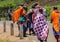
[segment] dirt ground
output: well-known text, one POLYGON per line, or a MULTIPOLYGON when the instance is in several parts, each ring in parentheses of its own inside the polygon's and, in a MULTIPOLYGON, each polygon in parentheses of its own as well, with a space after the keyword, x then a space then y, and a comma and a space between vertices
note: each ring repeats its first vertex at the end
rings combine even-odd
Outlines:
MULTIPOLYGON (((31 35, 27 35, 27 37, 25 37, 22 39, 19 38, 21 37, 17 37, 19 33, 18 29, 17 24, 14 24, 14 34, 15 35, 11 36, 11 26, 10 28, 11 24, 10 26, 11 22, 12 21, 6 21, 6 32, 4 32, 4 30, 3 21, 0 21, 0 39, 4 40, 8 40, 12 42, 40 42, 37 38, 37 37, 33 35, 29 36, 31 35)), ((54 37, 52 29, 52 25, 49 23, 48 22, 49 26, 49 31, 48 42, 56 42, 55 38, 54 37)), ((28 32, 27 30, 27 34, 30 34, 28 32)))

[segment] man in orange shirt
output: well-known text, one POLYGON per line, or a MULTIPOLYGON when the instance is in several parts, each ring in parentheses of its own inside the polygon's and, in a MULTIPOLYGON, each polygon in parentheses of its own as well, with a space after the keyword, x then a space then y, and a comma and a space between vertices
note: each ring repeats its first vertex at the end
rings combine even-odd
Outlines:
MULTIPOLYGON (((18 28, 20 32, 20 30, 20 26, 19 26, 21 23, 19 20, 20 17, 23 16, 23 18, 26 13, 24 5, 22 5, 20 6, 19 7, 13 14, 13 22, 18 24, 18 28)), ((27 26, 26 28, 23 24, 23 34, 24 38, 26 35, 27 26)), ((20 36, 20 33, 19 34, 18 36, 20 36)))
POLYGON ((18 22, 18 20, 21 15, 25 15, 26 13, 27 12, 23 9, 23 5, 19 6, 19 7, 13 14, 13 20, 15 22, 13 23, 18 22))
POLYGON ((53 11, 51 15, 51 22, 53 25, 53 30, 55 37, 57 40, 57 42, 58 42, 59 37, 60 33, 60 29, 59 25, 60 25, 59 21, 59 17, 60 13, 57 7, 55 7, 54 6, 53 11))

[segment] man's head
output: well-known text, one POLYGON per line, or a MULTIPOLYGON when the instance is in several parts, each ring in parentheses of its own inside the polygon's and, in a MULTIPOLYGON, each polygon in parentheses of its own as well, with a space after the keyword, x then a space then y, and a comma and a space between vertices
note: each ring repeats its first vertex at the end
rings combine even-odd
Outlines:
POLYGON ((24 9, 27 13, 27 7, 25 6, 23 6, 24 9))
POLYGON ((36 8, 40 8, 42 7, 38 4, 34 7, 36 8))
POLYGON ((23 7, 24 5, 25 4, 20 4, 19 7, 23 7))
POLYGON ((57 7, 53 7, 53 10, 56 12, 58 12, 58 8, 57 7))
POLYGON ((42 8, 41 7, 38 3, 34 3, 32 6, 32 8, 36 8, 34 9, 38 8, 42 8))
POLYGON ((32 6, 32 8, 34 8, 39 4, 36 3, 35 2, 32 6))

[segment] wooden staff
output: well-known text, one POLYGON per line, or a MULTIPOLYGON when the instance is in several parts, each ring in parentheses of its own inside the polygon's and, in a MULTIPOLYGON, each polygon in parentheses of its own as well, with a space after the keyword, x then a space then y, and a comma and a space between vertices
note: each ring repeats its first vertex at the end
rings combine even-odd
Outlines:
POLYGON ((11 35, 14 35, 14 27, 12 22, 11 25, 11 35))
POLYGON ((3 24, 4 28, 4 32, 6 32, 6 21, 4 21, 3 24))

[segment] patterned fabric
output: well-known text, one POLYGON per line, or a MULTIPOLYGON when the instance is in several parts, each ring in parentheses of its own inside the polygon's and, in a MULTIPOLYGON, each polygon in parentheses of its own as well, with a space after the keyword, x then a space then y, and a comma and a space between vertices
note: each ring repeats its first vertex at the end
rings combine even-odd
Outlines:
POLYGON ((27 22, 24 22, 23 25, 23 32, 26 32, 27 30, 27 22))
POLYGON ((34 28, 33 28, 39 40, 46 40, 46 39, 48 35, 48 31, 49 31, 47 22, 45 16, 44 16, 41 14, 37 14, 37 15, 34 19, 33 24, 34 22, 34 28))

